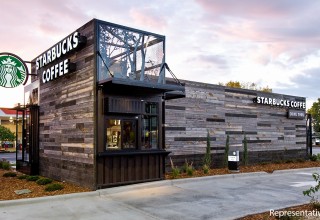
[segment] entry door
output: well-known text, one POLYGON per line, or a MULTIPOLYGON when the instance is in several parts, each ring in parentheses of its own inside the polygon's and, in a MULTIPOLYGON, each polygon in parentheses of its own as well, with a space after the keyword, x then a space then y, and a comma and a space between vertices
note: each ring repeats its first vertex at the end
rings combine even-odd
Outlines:
POLYGON ((16 116, 17 120, 16 129, 16 156, 17 164, 16 169, 21 172, 32 175, 37 175, 39 172, 39 128, 39 106, 29 106, 28 108, 22 109, 17 110, 17 114, 16 116))

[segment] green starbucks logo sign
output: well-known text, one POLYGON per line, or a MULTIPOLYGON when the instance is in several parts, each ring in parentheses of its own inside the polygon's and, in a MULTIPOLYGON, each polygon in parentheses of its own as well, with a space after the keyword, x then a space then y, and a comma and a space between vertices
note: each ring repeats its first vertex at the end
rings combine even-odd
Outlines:
POLYGON ((7 88, 13 88, 18 86, 22 84, 24 85, 27 81, 28 75, 28 70, 26 65, 23 60, 19 57, 13 54, 9 53, 0 53, 0 86, 7 88))

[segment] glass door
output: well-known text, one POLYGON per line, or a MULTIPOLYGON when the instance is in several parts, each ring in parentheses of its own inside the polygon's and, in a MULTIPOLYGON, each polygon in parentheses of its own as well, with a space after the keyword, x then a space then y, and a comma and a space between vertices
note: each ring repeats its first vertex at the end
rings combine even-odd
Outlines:
POLYGON ((39 111, 39 106, 30 106, 24 109, 18 109, 16 115, 17 122, 16 125, 16 155, 17 165, 16 167, 18 171, 22 172, 27 174, 34 175, 38 174, 39 158, 39 115, 38 117, 39 111))
POLYGON ((16 113, 16 160, 23 160, 23 149, 25 145, 25 141, 23 133, 24 133, 24 115, 25 111, 23 110, 17 110, 16 113))

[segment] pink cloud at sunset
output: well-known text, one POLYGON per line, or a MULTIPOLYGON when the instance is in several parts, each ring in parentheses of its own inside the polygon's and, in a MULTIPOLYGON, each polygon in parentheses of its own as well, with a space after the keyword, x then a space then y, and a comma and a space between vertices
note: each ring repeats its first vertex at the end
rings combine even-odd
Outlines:
POLYGON ((130 11, 130 15, 133 19, 135 23, 136 24, 140 26, 144 25, 145 26, 148 28, 153 27, 157 27, 157 29, 162 30, 167 26, 167 23, 164 16, 161 13, 160 15, 156 13, 156 11, 152 8, 132 8, 130 11))
MULTIPOLYGON (((139 0, 135 1, 71 0, 44 1, 36 0, 24 1, 12 0, 3 2, 0 17, 1 21, 0 30, 0 52, 13 52, 27 61, 31 60, 50 47, 90 20, 95 18, 159 34, 166 36, 166 56, 167 62, 178 78, 213 83, 225 82, 231 80, 246 81, 259 83, 263 86, 270 86, 276 92, 307 97, 309 104, 320 96, 320 92, 315 89, 320 82, 317 76, 317 70, 320 70, 319 66, 320 50, 319 46, 320 38, 320 1, 282 0, 259 1, 255 0, 193 0, 179 1, 169 0, 163 1, 157 0, 153 1, 139 0)), ((23 102, 23 94, 21 88, 9 90, 0 88, 0 93, 9 95, 0 97, 0 106, 13 106, 14 103, 23 102)))

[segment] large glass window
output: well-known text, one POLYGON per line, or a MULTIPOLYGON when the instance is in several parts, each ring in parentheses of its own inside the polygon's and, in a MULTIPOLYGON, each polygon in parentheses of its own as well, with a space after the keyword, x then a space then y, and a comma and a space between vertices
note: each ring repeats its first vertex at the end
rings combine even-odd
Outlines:
POLYGON ((159 115, 158 103, 154 102, 146 102, 138 115, 130 116, 127 115, 123 116, 119 115, 114 117, 110 116, 106 121, 106 150, 140 149, 144 150, 151 149, 158 149, 159 145, 159 115))
POLYGON ((106 148, 109 150, 130 149, 135 149, 136 147, 136 121, 134 120, 112 119, 107 119, 106 124, 107 122, 106 135, 106 148))

